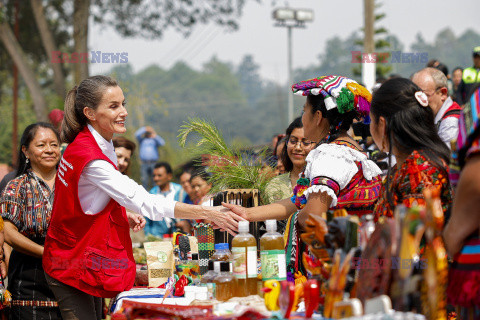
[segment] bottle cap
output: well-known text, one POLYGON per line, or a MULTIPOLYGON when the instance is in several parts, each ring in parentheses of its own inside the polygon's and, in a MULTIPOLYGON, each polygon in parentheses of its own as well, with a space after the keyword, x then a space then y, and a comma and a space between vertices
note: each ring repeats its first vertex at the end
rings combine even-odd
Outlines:
POLYGON ((192 253, 192 260, 197 260, 198 262, 199 258, 199 254, 197 253, 192 253))
POLYGON ((238 231, 241 233, 248 233, 249 231, 249 221, 239 221, 238 226, 238 231))
POLYGON ((230 263, 226 261, 222 261, 221 263, 220 261, 220 271, 223 272, 229 272, 230 270, 230 263))
POLYGON ((215 245, 215 250, 228 250, 229 248, 229 244, 227 243, 218 243, 216 244, 215 245))
POLYGON ((266 228, 267 232, 275 232, 277 229, 277 221, 275 220, 266 220, 266 228))
POLYGON ((214 262, 213 260, 209 260, 208 263, 208 271, 213 271, 214 269, 214 262))

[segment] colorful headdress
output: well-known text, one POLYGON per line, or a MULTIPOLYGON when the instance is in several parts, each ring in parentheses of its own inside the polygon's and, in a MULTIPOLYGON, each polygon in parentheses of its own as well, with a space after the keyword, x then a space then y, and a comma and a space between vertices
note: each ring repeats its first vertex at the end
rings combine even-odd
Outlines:
POLYGON ((330 110, 336 107, 341 114, 355 109, 359 116, 364 118, 367 122, 370 109, 370 105, 372 97, 370 92, 364 87, 359 84, 355 81, 346 77, 335 75, 329 75, 302 81, 291 86, 294 94, 306 96, 311 95, 323 95, 325 99, 326 110, 330 110))

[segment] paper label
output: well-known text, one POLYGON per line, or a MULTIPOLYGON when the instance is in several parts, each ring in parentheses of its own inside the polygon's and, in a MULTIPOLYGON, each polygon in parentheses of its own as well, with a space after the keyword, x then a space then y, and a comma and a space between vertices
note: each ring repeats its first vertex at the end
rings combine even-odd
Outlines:
POLYGON ((257 277, 256 260, 257 262, 257 249, 255 245, 250 247, 232 247, 233 263, 233 275, 238 279, 246 279, 248 274, 248 278, 252 278, 257 277))
POLYGON ((281 281, 282 280, 286 280, 286 265, 285 250, 264 250, 260 252, 261 260, 262 280, 264 281, 272 279, 281 281))

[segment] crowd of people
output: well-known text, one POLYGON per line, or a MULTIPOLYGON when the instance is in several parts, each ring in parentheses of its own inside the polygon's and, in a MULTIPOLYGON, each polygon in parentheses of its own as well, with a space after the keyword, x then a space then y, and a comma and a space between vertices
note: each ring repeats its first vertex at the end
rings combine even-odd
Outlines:
POLYGON ((307 249, 300 239, 309 215, 320 215, 328 210, 343 209, 355 216, 394 217, 396 205, 402 204, 408 207, 424 203, 423 190, 435 187, 439 192, 443 211, 447 222, 443 235, 448 254, 452 261, 449 272, 448 299, 450 304, 458 307, 459 318, 466 319, 471 315, 480 316, 480 261, 461 258, 479 248, 480 176, 480 46, 473 50, 473 68, 455 68, 450 76, 444 65, 435 61, 408 78, 392 77, 375 88, 373 95, 359 83, 347 77, 332 75, 301 81, 292 86, 293 93, 305 97, 302 115, 291 123, 283 134, 275 136, 271 157, 264 161, 274 167, 275 174, 266 189, 267 205, 249 208, 225 203, 221 206, 212 206, 208 169, 201 167, 184 167, 175 182, 172 165, 159 159, 158 148, 166 144, 152 127, 142 127, 135 134, 141 162, 141 186, 128 177, 132 156, 137 148, 136 143, 120 136, 126 132, 125 121, 128 114, 122 89, 114 79, 106 76, 90 76, 68 92, 63 111, 57 110, 50 117, 52 124, 40 122, 25 127, 20 143, 17 170, 3 179, 0 200, 0 214, 4 221, 0 235, 0 271, 3 278, 7 277, 13 300, 9 313, 9 319, 102 319, 102 298, 111 297, 132 287, 136 272, 129 229, 161 238, 169 238, 176 230, 191 234, 193 225, 200 220, 208 220, 215 227, 235 234, 239 221, 278 220, 285 237, 288 279, 292 281, 308 275, 302 263, 301 254, 307 249), (368 148, 373 148, 388 155, 386 173, 369 157, 368 148), (353 124, 368 126, 371 137, 360 143, 352 129, 353 124), (459 180, 450 177, 451 162, 456 160, 462 171, 459 180), (92 261, 113 261, 122 267, 94 267, 92 261))

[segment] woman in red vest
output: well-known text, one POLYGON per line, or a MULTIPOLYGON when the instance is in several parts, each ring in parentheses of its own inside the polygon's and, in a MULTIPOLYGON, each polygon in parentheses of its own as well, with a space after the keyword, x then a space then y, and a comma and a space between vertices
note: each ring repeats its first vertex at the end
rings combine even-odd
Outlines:
POLYGON ((123 92, 114 79, 104 76, 95 76, 85 79, 68 93, 65 103, 65 116, 61 134, 63 140, 69 144, 60 162, 56 180, 55 197, 50 225, 45 242, 43 264, 48 282, 57 299, 62 315, 64 319, 101 319, 101 297, 113 297, 120 292, 128 290, 133 286, 135 275, 135 265, 129 233, 129 227, 139 230, 146 224, 143 215, 153 220, 159 220, 165 217, 191 219, 210 219, 218 227, 233 233, 242 217, 219 208, 189 205, 165 199, 156 195, 150 194, 141 186, 117 170, 117 159, 112 142, 112 135, 126 133, 125 122, 127 114, 123 92), (137 213, 126 213, 126 208, 137 213))

